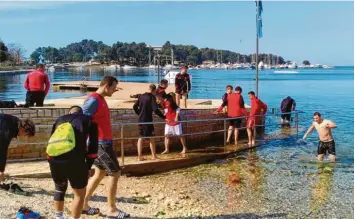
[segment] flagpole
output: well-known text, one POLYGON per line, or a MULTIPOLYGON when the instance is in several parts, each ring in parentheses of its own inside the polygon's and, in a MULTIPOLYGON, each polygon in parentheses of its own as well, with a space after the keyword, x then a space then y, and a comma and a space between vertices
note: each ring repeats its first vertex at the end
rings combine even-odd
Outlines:
POLYGON ((259 96, 258 93, 258 75, 259 71, 258 62, 259 46, 259 39, 258 41, 259 37, 258 35, 259 33, 259 26, 258 19, 259 21, 258 17, 259 18, 258 14, 259 6, 259 0, 256 0, 256 59, 255 57, 256 63, 256 79, 255 77, 256 83, 256 94, 257 98, 259 96))

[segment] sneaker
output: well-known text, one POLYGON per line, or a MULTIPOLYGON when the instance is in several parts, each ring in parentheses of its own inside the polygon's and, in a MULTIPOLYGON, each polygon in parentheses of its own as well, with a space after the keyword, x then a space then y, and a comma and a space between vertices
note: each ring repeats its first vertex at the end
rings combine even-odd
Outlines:
POLYGON ((36 212, 34 212, 31 210, 25 207, 21 207, 18 211, 16 215, 16 219, 38 219, 40 218, 40 214, 36 212))

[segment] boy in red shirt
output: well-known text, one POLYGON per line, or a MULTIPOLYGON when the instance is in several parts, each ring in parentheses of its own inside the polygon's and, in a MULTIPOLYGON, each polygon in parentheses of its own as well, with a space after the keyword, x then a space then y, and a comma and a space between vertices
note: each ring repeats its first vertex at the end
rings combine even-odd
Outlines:
POLYGON ((247 124, 248 142, 248 146, 255 146, 255 142, 254 129, 256 128, 255 126, 260 124, 261 118, 261 117, 265 115, 267 111, 267 105, 265 104, 254 95, 256 94, 252 91, 251 90, 248 94, 248 96, 251 101, 251 108, 248 119, 247 124))

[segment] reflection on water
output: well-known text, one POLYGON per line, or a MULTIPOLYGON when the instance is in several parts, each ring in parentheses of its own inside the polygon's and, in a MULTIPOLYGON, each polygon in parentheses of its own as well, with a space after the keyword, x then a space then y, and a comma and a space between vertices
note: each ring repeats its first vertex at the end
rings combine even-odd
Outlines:
POLYGON ((320 208, 323 207, 328 200, 329 198, 329 193, 333 185, 333 177, 335 169, 335 163, 318 163, 318 170, 316 174, 314 175, 315 179, 315 181, 313 185, 312 186, 312 195, 310 205, 310 207, 312 211, 316 211, 320 208))

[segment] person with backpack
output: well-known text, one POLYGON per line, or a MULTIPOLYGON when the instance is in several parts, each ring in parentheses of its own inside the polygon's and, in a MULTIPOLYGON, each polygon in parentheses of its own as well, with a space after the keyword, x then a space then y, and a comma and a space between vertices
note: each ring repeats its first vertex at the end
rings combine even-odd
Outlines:
POLYGON ((287 98, 283 99, 281 103, 280 108, 282 114, 281 115, 281 124, 283 125, 286 124, 284 123, 289 124, 291 120, 291 111, 294 111, 296 107, 296 103, 294 99, 292 99, 289 95, 287 98))
POLYGON ((27 119, 21 120, 18 118, 14 116, 0 113, 0 182, 1 184, 4 180, 5 176, 4 174, 6 165, 8 150, 10 144, 12 139, 17 137, 20 136, 26 136, 31 137, 35 135, 35 125, 31 120, 27 119))
POLYGON ((46 151, 51 173, 55 186, 54 198, 55 216, 56 219, 64 219, 64 199, 68 185, 68 180, 73 189, 74 197, 71 208, 71 219, 76 219, 81 217, 86 191, 86 187, 88 183, 89 173, 94 162, 97 157, 98 145, 98 130, 97 125, 93 122, 91 117, 83 114, 82 108, 78 106, 72 106, 69 110, 68 114, 58 118, 53 126, 51 134, 46 151), (87 147, 87 139, 89 139, 89 144, 87 147))
POLYGON ((35 103, 37 107, 42 107, 43 105, 44 100, 48 93, 50 88, 50 82, 48 76, 45 72, 45 66, 42 64, 38 64, 36 70, 29 73, 28 74, 24 82, 24 87, 27 91, 26 98, 26 106, 34 106, 35 103))

